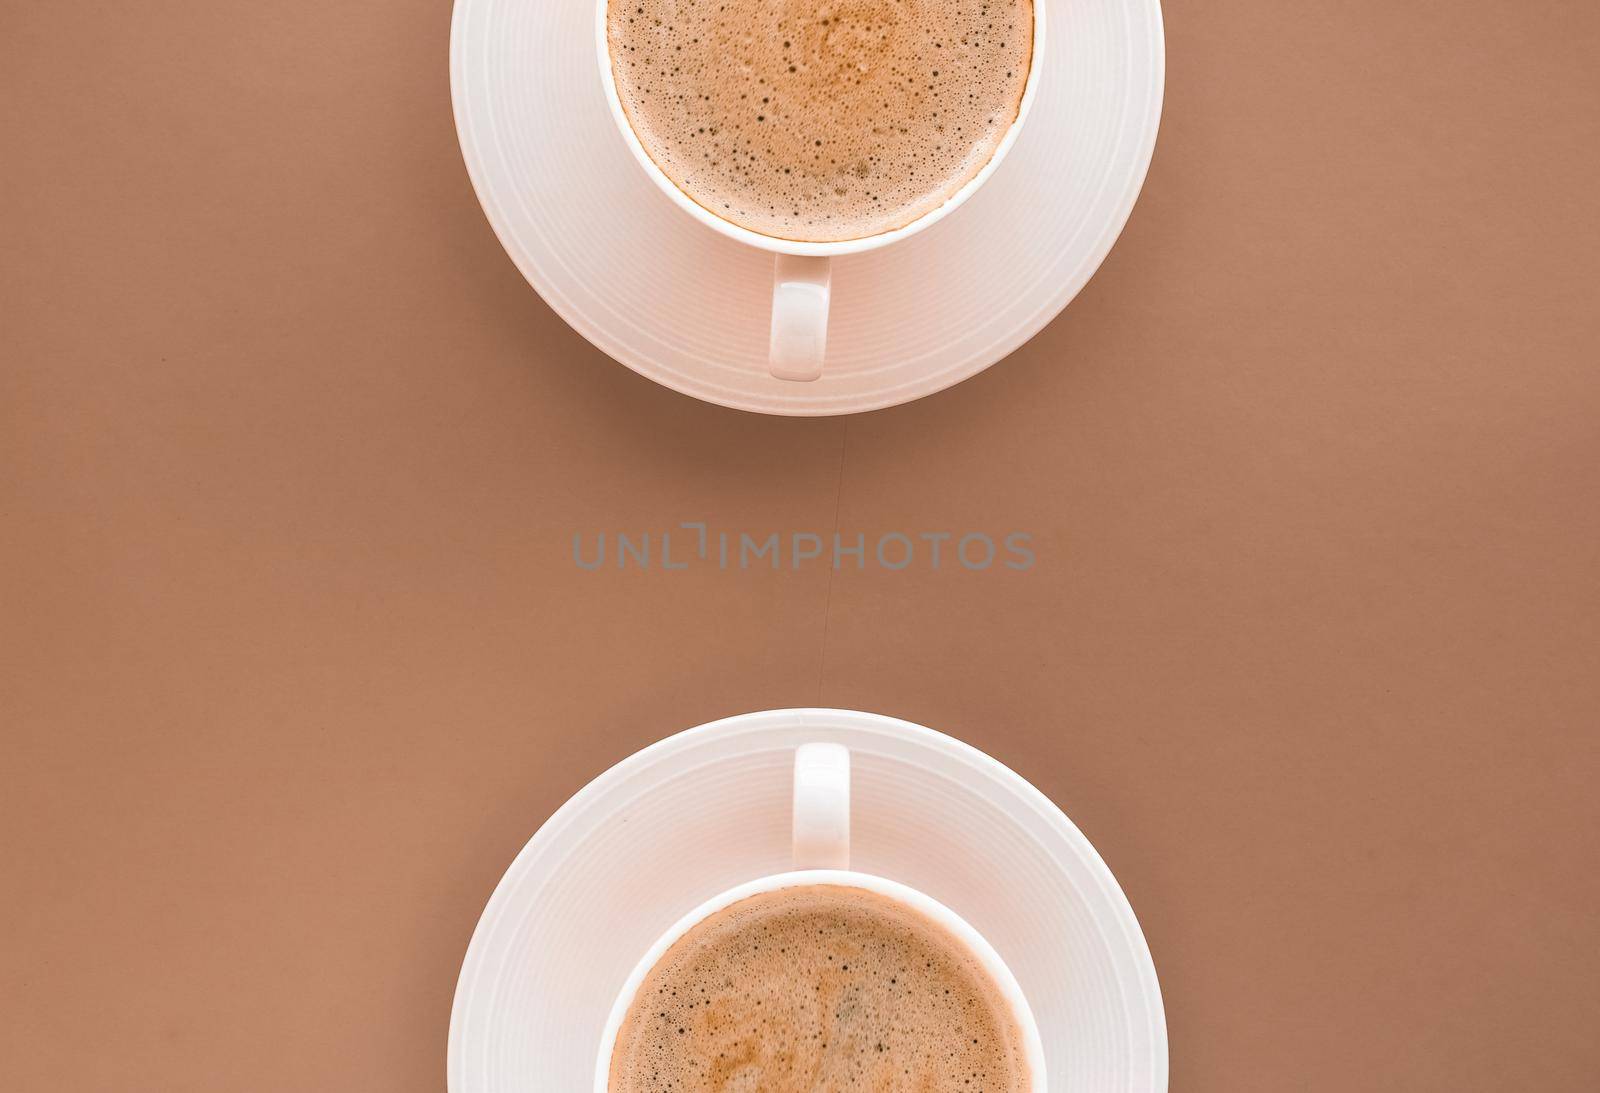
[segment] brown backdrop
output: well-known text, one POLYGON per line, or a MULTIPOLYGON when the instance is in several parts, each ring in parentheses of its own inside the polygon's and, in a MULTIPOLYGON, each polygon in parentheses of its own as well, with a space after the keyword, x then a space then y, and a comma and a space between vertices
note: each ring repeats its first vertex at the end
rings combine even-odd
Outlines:
POLYGON ((1119 247, 1070 311, 1002 366, 925 402, 849 420, 775 421, 701 405, 637 378, 563 327, 504 258, 476 206, 453 139, 445 67, 449 6, 439 0, 9 4, 0 13, 0 713, 3 717, 0 1086, 15 1090, 439 1090, 453 977, 484 897, 519 845, 564 798, 610 763, 665 733, 735 711, 814 703, 887 711, 961 735, 1010 763, 1067 808, 1117 871, 1147 931, 1167 995, 1175 1090, 1590 1090, 1600 1087, 1596 752, 1600 447, 1597 211, 1600 7, 1567 0, 1169 2, 1170 103, 1148 188, 1119 247), (1032 531, 1040 557, 1032 572, 579 573, 569 560, 572 533, 654 528, 698 517, 735 529, 1032 531))

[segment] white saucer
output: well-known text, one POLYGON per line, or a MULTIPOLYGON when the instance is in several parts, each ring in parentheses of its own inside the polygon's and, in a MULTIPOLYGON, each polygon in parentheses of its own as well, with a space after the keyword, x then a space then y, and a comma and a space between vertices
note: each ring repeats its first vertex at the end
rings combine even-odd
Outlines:
POLYGON ((1137 920, 1114 878, 1088 841, 1048 799, 1005 766, 951 737, 882 716, 834 710, 786 710, 729 718, 663 740, 603 773, 555 813, 518 855, 495 890, 475 931, 458 982, 449 1036, 448 1080, 451 1093, 570 1093, 591 1088, 599 1040, 614 998, 640 955, 682 914, 722 889, 790 867, 789 797, 793 748, 807 741, 837 741, 852 748, 852 867, 908 883, 949 906, 991 941, 1017 977, 1042 1029, 1051 1093, 1165 1093, 1168 1073, 1165 1021, 1155 971, 1137 920))
POLYGON ((773 380, 766 368, 772 256, 723 238, 675 207, 634 162, 605 105, 595 52, 593 0, 456 0, 452 37, 452 87, 457 128, 469 172, 492 227, 524 275, 556 312, 596 346, 642 375, 695 397, 745 410, 792 415, 843 414, 898 404, 933 393, 981 371, 1027 341, 1068 304, 1099 266, 1130 215, 1153 153, 1164 83, 1164 44, 1159 0, 1048 0, 1049 31, 1037 101, 1015 147, 990 181, 951 217, 901 244, 836 262, 826 375, 809 385, 773 380))

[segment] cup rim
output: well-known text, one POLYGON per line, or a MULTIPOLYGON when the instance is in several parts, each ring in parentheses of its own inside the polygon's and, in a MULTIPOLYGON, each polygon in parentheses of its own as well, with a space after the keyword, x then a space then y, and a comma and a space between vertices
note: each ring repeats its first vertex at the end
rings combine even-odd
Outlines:
POLYGON ((1011 1011, 1020 1026, 1024 1053, 1030 1076, 1029 1093, 1046 1093, 1047 1081, 1042 1040, 1033 1012, 1013 973, 986 938, 949 907, 918 890, 891 879, 854 870, 823 869, 787 871, 755 879, 718 893, 681 917, 648 948, 624 982, 611 1009, 597 1052, 594 1093, 609 1093, 610 1064, 620 1030, 645 978, 676 942, 701 921, 743 899, 786 888, 816 885, 832 885, 858 888, 894 899, 927 916, 956 936, 1000 988, 1011 1011))
POLYGON ((676 205, 710 228, 733 240, 778 254, 815 257, 836 257, 879 249, 909 237, 937 223, 961 205, 991 177, 1014 144, 1036 96, 1045 44, 1047 0, 1033 0, 1033 33, 1029 72, 1017 113, 992 155, 977 173, 945 201, 908 224, 886 232, 854 239, 826 242, 789 240, 761 233, 726 220, 694 200, 665 174, 649 155, 627 117, 617 89, 607 38, 607 13, 610 0, 596 0, 597 60, 604 92, 615 123, 635 159, 654 182, 676 205))

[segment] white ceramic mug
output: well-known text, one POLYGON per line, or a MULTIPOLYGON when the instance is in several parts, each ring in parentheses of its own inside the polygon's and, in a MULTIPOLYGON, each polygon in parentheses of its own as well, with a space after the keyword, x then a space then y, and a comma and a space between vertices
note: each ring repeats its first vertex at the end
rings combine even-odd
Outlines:
POLYGON ((808 242, 783 239, 756 232, 717 216, 683 192, 652 160, 628 120, 617 90, 607 39, 607 0, 597 0, 597 50, 602 83, 614 120, 638 163, 668 197, 701 223, 735 240, 776 254, 768 369, 775 378, 807 382, 821 377, 825 355, 831 292, 831 259, 874 250, 902 240, 938 222, 962 204, 990 178, 1017 138, 1033 101, 1042 67, 1046 0, 1034 0, 1032 48, 1029 71, 1016 117, 982 170, 942 204, 908 224, 885 233, 836 242, 808 242))
POLYGON ((744 898, 785 888, 823 884, 863 889, 896 900, 934 921, 960 942, 1000 990, 1021 1034, 1030 1083, 1028 1093, 1045 1093, 1047 1087, 1043 1046, 1035 1019, 1014 975, 988 941, 954 912, 928 895, 889 879, 849 869, 850 827, 850 754, 843 745, 816 743, 801 745, 795 752, 793 804, 793 871, 758 878, 714 896, 681 918, 648 949, 629 975, 612 1008, 601 1039, 595 1070, 594 1093, 610 1093, 610 1065, 619 1032, 645 978, 676 942, 698 923, 744 898))

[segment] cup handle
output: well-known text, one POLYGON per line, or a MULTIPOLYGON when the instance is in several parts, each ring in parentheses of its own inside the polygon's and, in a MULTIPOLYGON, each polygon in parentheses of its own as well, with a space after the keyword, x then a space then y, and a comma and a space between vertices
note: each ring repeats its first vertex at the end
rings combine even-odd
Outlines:
POLYGON ((799 747, 795 752, 793 807, 793 860, 795 869, 848 869, 850 861, 850 752, 840 744, 810 743, 799 747))
POLYGON ((831 289, 831 258, 780 254, 776 255, 768 369, 775 378, 792 381, 813 381, 821 377, 826 345, 831 289))

